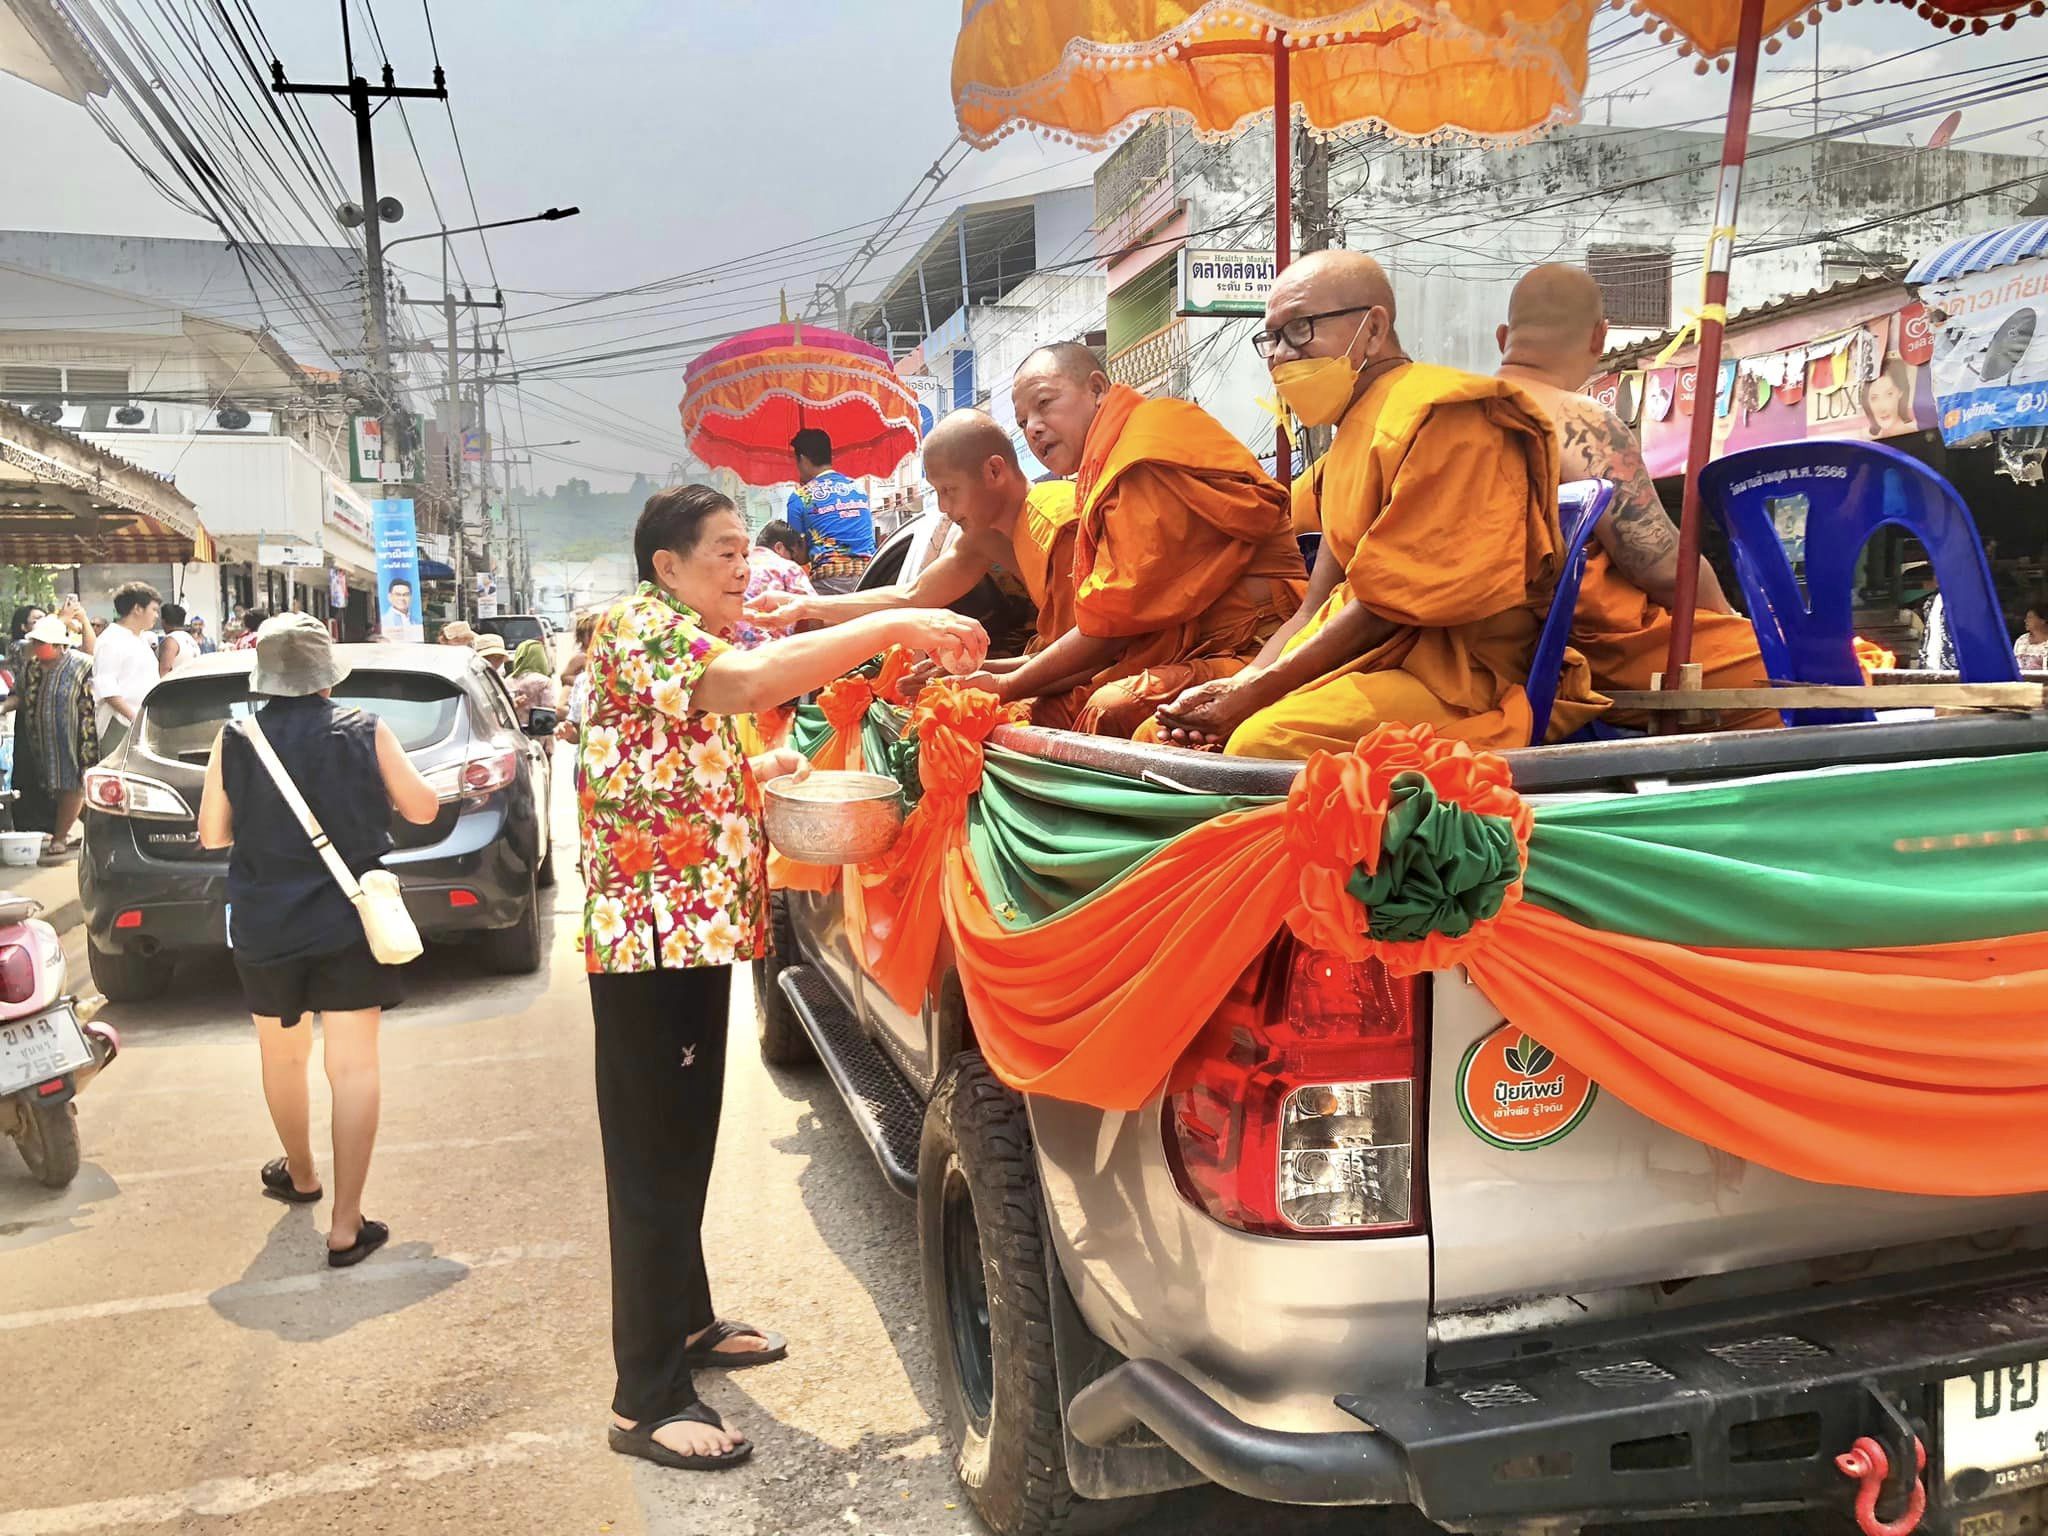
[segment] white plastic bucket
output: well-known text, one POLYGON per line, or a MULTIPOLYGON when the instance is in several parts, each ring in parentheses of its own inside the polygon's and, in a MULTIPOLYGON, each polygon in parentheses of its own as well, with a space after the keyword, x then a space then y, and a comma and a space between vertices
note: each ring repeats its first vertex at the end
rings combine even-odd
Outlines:
POLYGON ((0 865, 12 867, 34 866, 38 861, 47 835, 40 832, 0 832, 0 865))

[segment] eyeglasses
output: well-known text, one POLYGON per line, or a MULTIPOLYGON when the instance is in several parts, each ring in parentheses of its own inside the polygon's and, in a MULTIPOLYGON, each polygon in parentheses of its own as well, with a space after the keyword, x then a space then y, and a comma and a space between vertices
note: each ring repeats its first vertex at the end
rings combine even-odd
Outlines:
POLYGON ((1263 330, 1251 336, 1251 346, 1262 359, 1273 358, 1283 340, 1291 350, 1299 352, 1314 341, 1316 321, 1364 313, 1378 306, 1367 304, 1293 318, 1275 330, 1263 330))

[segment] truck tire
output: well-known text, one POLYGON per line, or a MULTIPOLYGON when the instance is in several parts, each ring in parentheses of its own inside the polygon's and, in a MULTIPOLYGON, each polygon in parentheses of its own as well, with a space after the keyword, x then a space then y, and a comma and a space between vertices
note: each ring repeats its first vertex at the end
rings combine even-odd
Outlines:
POLYGON ((171 956, 161 953, 150 955, 136 952, 104 950, 88 938, 87 950, 88 966, 94 985, 112 1002, 133 1002, 159 997, 167 991, 173 978, 176 963, 171 956))
POLYGON ((779 893, 770 896, 769 917, 770 953, 752 963, 759 1047, 762 1061, 774 1066, 797 1067, 816 1063, 816 1052, 808 1034, 779 983, 780 974, 792 964, 796 953, 794 926, 788 911, 786 895, 779 893))
POLYGON ((31 1174, 46 1188, 63 1189, 71 1183, 79 1170, 81 1155, 74 1102, 52 1105, 40 1104, 23 1106, 24 1126, 17 1146, 31 1174))
POLYGON ((528 897, 519 920, 509 928, 487 931, 484 941, 487 963, 497 974, 512 975, 531 974, 539 970, 545 954, 537 888, 530 884, 528 897))
POLYGON ((1098 1511, 1074 1494, 1066 1469, 1039 1182, 1023 1103, 994 1077, 977 1052, 961 1054, 938 1084, 924 1118, 918 1166, 918 1225, 928 1323, 955 1471, 974 1509, 997 1536, 1062 1536, 1077 1529, 1075 1516, 1098 1511))

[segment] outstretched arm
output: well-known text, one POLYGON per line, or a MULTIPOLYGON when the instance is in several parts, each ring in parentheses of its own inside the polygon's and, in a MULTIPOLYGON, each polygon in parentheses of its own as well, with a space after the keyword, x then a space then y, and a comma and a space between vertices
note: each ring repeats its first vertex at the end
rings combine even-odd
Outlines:
POLYGON ((912 581, 835 596, 815 596, 772 590, 764 592, 746 606, 748 621, 779 628, 808 621, 830 626, 875 613, 905 608, 944 608, 966 596, 990 569, 989 557, 970 539, 958 539, 912 581))
MULTIPOLYGON (((1593 533, 1619 570, 1660 605, 1671 607, 1675 599, 1679 534, 1658 495, 1633 432, 1612 411, 1585 397, 1572 397, 1560 423, 1564 461, 1614 483, 1616 498, 1593 533)), ((1697 608, 1722 613, 1734 612, 1710 564, 1701 558, 1696 599, 1697 608)))

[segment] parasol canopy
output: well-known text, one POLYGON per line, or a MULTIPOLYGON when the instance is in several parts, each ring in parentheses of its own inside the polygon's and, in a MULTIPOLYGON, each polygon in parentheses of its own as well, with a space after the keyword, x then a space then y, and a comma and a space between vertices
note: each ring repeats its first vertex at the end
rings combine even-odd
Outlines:
POLYGON ((795 478, 791 441, 801 428, 823 429, 834 445, 833 467, 848 476, 887 476, 915 451, 920 438, 918 401, 881 349, 838 330, 786 321, 744 332, 707 351, 687 366, 680 410, 682 429, 694 453, 708 465, 733 471, 747 484, 769 485, 795 478))

